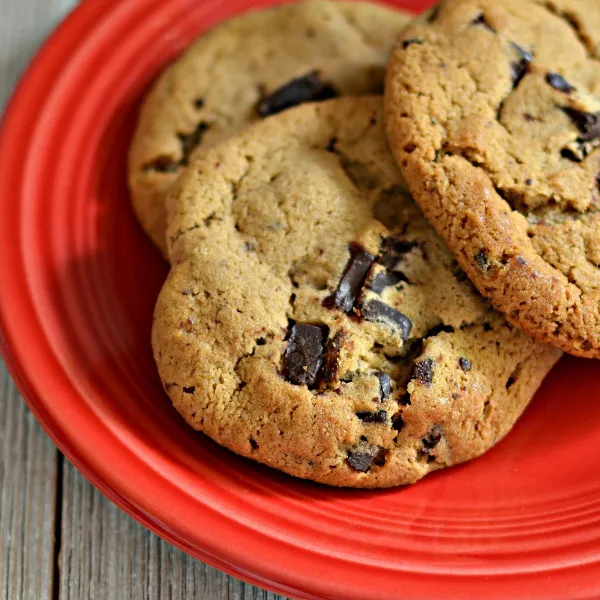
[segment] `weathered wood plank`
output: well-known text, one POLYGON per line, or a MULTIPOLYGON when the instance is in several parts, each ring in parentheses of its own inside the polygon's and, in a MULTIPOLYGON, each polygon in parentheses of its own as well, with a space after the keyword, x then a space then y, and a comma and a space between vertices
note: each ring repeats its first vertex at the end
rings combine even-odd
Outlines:
POLYGON ((199 562, 163 541, 127 516, 103 496, 71 465, 65 461, 63 480, 63 488, 60 563, 60 600, 189 600, 277 600, 283 598, 243 583, 199 562))
POLYGON ((0 362, 0 599, 5 600, 51 600, 54 574, 54 535, 58 452, 26 407, 16 390, 6 371, 4 364, 0 362))

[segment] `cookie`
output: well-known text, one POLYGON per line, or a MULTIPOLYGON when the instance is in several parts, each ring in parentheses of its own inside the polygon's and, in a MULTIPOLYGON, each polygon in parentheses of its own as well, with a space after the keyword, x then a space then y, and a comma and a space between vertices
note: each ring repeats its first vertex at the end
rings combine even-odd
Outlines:
POLYGON ((402 34, 390 60, 386 91, 386 114, 390 144, 412 194, 475 285, 508 320, 538 340, 579 356, 600 358, 600 3, 581 0, 450 0, 418 20, 402 34))
POLYGON ((166 224, 164 205, 165 194, 180 172, 196 153, 224 139, 247 124, 300 103, 337 96, 382 92, 386 60, 399 32, 409 19, 408 13, 368 2, 336 2, 324 0, 308 1, 243 15, 227 22, 202 35, 158 80, 144 102, 129 156, 129 182, 134 210, 143 228, 164 253, 166 224))
POLYGON ((382 97, 342 98, 298 107, 257 124, 202 155, 180 178, 169 197, 171 270, 156 306, 152 342, 161 380, 174 405, 189 424, 235 452, 291 474, 337 486, 384 487, 415 482, 429 472, 474 458, 491 447, 509 431, 560 353, 536 342, 508 324, 476 291, 409 196, 387 146, 382 120, 382 97))

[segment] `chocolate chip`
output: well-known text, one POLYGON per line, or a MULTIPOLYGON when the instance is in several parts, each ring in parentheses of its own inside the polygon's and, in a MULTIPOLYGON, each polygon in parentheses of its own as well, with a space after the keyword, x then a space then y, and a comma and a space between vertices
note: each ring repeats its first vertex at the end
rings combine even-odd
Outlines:
POLYGON ((362 306, 361 311, 362 316, 365 320, 384 324, 390 326, 398 331, 403 341, 408 340, 412 327, 412 323, 408 317, 391 307, 378 300, 372 300, 362 306))
POLYGON ((389 237, 382 240, 379 256, 377 258, 377 262, 389 269, 392 269, 396 266, 403 256, 419 245, 419 242, 406 240, 398 237, 389 237))
POLYGON ((183 387, 182 390, 184 393, 189 394, 193 394, 195 391, 195 386, 192 386, 188 387, 183 387))
POLYGON ((418 362, 415 362, 409 379, 420 384, 427 386, 431 385, 433 379, 434 361, 428 357, 418 362))
POLYGON ((188 133, 176 133, 181 143, 182 153, 181 165, 187 165, 189 161, 189 158, 194 149, 199 145, 205 133, 208 130, 209 126, 206 122, 200 122, 192 132, 188 133))
POLYGON ((482 26, 488 30, 494 33, 496 33, 496 32, 487 22, 485 18, 485 16, 482 12, 482 14, 470 24, 473 26, 482 26))
POLYGON ((482 273, 486 273, 490 267, 490 263, 488 255, 486 250, 482 248, 474 257, 475 262, 478 268, 482 273))
POLYGON ((550 85, 557 90, 569 94, 577 89, 567 81, 560 74, 552 72, 548 72, 546 75, 546 82, 550 85))
POLYGON ((511 42, 511 46, 516 50, 520 57, 518 61, 511 64, 512 74, 513 88, 516 88, 527 72, 529 65, 533 61, 533 57, 531 53, 514 42, 511 42))
POLYGON ((435 425, 430 432, 427 437, 422 440, 423 446, 425 450, 432 450, 438 444, 442 437, 442 433, 441 429, 439 425, 435 425))
POLYGON ((394 287, 402 281, 406 281, 406 278, 403 279, 394 273, 388 270, 377 273, 370 283, 369 287, 374 293, 381 294, 387 287, 394 287))
POLYGON ((204 107, 205 103, 204 99, 203 98, 199 98, 194 101, 194 105, 196 109, 200 109, 204 107))
POLYGON ((316 383, 323 360, 323 352, 328 333, 326 327, 306 324, 296 324, 292 325, 287 347, 284 354, 284 374, 292 384, 312 386, 316 383))
POLYGON ((569 117, 582 134, 582 141, 591 141, 600 137, 600 112, 594 113, 589 113, 565 106, 561 108, 569 117))
POLYGON ((174 160, 170 157, 165 155, 161 155, 155 159, 144 164, 141 168, 145 171, 155 171, 163 173, 167 173, 176 172, 181 164, 174 160))
POLYGON ((251 446, 254 450, 258 449, 259 446, 257 442, 251 437, 249 438, 249 442, 251 446))
POLYGON ((266 339, 261 337, 256 339, 255 342, 257 346, 262 346, 266 345, 267 342, 266 339))
POLYGON ((256 107, 257 113, 261 116, 267 116, 275 114, 294 106, 308 102, 324 100, 337 97, 339 95, 336 89, 328 82, 321 81, 318 71, 312 71, 303 76, 293 79, 259 101, 256 107))
POLYGON ((581 145, 577 145, 575 149, 568 147, 563 148, 560 153, 561 157, 578 163, 582 161, 585 157, 583 149, 585 148, 581 145))
POLYGON ((405 424, 405 423, 402 417, 401 413, 396 413, 392 418, 392 428, 398 431, 399 432, 404 428, 405 424))
POLYGON ((408 39, 403 41, 402 44, 403 49, 407 48, 411 45, 417 44, 421 45, 424 44, 424 40, 416 38, 410 38, 408 39))
POLYGON ((357 418, 366 423, 379 423, 379 424, 387 422, 387 413, 384 409, 376 412, 364 411, 360 411, 356 413, 357 418))
POLYGON ((467 358, 461 357, 459 360, 459 364, 461 369, 465 372, 467 372, 471 370, 471 363, 467 358))
POLYGON ((326 383, 333 383, 339 379, 338 375, 340 360, 341 349, 343 341, 347 334, 342 331, 338 331, 327 343, 322 370, 322 381, 326 383))
POLYGON ((379 380, 380 392, 380 400, 384 401, 390 397, 392 390, 392 382, 390 376, 383 372, 376 372, 375 375, 379 380))
POLYGON ((431 337, 434 337, 444 332, 448 333, 452 333, 455 331, 454 327, 441 323, 436 326, 429 329, 423 336, 424 340, 431 337))
POLYGON ((323 305, 329 308, 338 308, 347 313, 351 312, 358 296, 363 286, 369 270, 375 258, 358 244, 353 243, 349 245, 350 257, 338 286, 334 293, 324 300, 323 305))
POLYGON ((398 401, 399 405, 406 406, 411 405, 411 400, 410 395, 407 391, 398 401))
POLYGON ((379 446, 370 446, 367 442, 361 441, 354 450, 348 451, 348 456, 347 461, 350 466, 356 470, 361 472, 365 472, 369 471, 373 464, 384 460, 385 456, 385 449, 379 446))

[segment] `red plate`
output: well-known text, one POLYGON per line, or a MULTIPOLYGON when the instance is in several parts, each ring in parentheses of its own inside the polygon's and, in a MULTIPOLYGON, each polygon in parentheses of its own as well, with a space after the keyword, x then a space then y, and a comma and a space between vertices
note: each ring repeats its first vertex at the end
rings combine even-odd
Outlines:
MULTIPOLYGON (((118 2, 86 0, 45 44, 24 78, 6 114, 0 138, 0 309, 3 354, 33 412, 61 449, 100 490, 148 528, 198 558, 253 583, 299 598, 382 599, 600 598, 600 418, 597 363, 569 358, 561 361, 512 435, 482 459, 429 477, 415 487, 379 492, 340 491, 296 480, 236 457, 186 427, 162 393, 152 360, 149 339, 153 303, 168 268, 137 226, 128 203, 125 182, 125 157, 140 97, 159 70, 207 26, 259 3, 251 1, 129 0, 118 2)), ((419 9, 426 3, 414 0, 404 6, 419 9)))

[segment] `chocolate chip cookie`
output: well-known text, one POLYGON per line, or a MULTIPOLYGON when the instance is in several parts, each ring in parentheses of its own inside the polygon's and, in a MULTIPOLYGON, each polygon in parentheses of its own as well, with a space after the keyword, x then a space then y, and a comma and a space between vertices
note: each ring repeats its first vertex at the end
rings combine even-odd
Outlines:
POLYGON ((600 2, 580 0, 448 0, 419 19, 402 34, 389 63, 386 93, 386 112, 390 144, 412 194, 475 285, 509 321, 537 339, 575 355, 600 358, 600 2))
POLYGON ((303 102, 340 96, 382 92, 387 57, 398 34, 410 17, 406 12, 366 2, 336 2, 324 0, 309 1, 243 15, 227 22, 204 34, 158 80, 144 102, 130 152, 129 183, 134 209, 143 228, 164 253, 166 227, 164 201, 166 191, 195 153, 216 143, 251 122, 303 102))
POLYGON ((188 423, 235 452, 297 476, 337 486, 382 487, 415 482, 429 472, 474 458, 489 449, 510 430, 560 353, 538 343, 507 323, 478 293, 412 201, 387 146, 382 122, 383 106, 381 97, 339 99, 301 106, 260 122, 201 155, 175 184, 168 199, 170 215, 169 239, 172 268, 156 306, 152 345, 165 390, 188 423))

